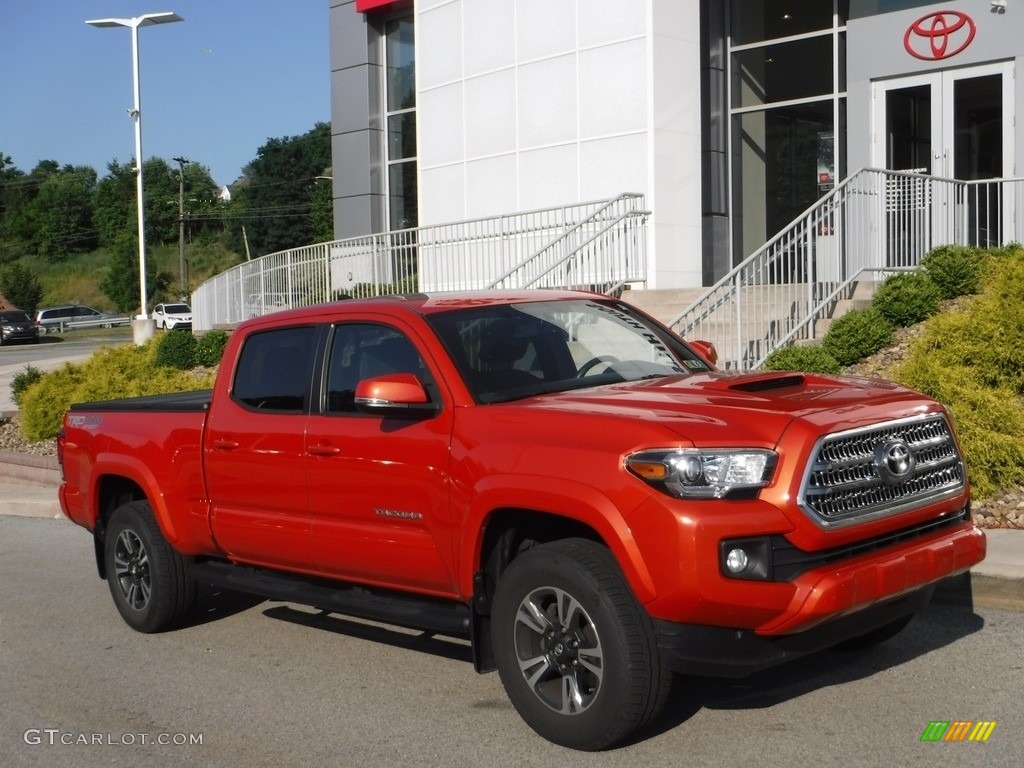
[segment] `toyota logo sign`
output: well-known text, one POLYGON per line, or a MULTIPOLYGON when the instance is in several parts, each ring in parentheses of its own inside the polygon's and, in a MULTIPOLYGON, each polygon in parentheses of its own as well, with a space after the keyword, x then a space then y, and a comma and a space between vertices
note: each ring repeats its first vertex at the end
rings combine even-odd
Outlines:
POLYGON ((960 11, 945 10, 923 16, 909 26, 904 35, 904 47, 909 54, 919 59, 934 61, 952 57, 966 49, 972 41, 976 32, 975 21, 960 11))

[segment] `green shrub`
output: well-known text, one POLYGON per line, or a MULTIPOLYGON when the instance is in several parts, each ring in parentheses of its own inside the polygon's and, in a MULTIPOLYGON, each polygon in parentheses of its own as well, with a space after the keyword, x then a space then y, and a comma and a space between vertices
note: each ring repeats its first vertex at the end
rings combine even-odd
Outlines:
POLYGON ((872 307, 879 311, 893 326, 904 327, 918 323, 935 314, 938 310, 942 295, 941 291, 926 273, 920 272, 894 274, 886 279, 879 287, 872 301, 872 307))
POLYGON ((935 248, 923 257, 921 265, 925 272, 939 289, 943 298, 948 299, 977 293, 981 285, 983 252, 976 249, 962 246, 948 245, 935 248))
POLYGON ((797 371, 814 373, 837 374, 841 372, 841 367, 838 361, 819 344, 799 345, 794 345, 778 348, 769 355, 762 365, 763 370, 774 371, 797 371))
POLYGON ((16 405, 20 405, 23 393, 32 385, 36 383, 41 379, 43 375, 42 371, 29 364, 23 370, 16 373, 12 380, 10 387, 13 401, 16 405))
POLYGON ((1021 310, 1020 285, 1024 284, 1024 253, 1004 250, 988 252, 993 258, 986 259, 979 294, 957 311, 947 311, 926 321, 921 333, 911 344, 908 357, 892 371, 896 380, 946 404, 954 416, 969 472, 975 498, 982 498, 1024 481, 1024 314, 1021 310))
POLYGON ((60 368, 43 374, 42 378, 23 391, 19 419, 21 430, 26 438, 32 441, 51 439, 55 437, 61 425, 64 413, 74 403, 212 388, 213 376, 209 374, 197 376, 189 372, 159 367, 155 364, 156 345, 151 343, 141 347, 127 345, 102 349, 82 364, 67 364, 60 368))
POLYGON ((203 334, 197 339, 194 358, 196 365, 213 368, 219 364, 229 337, 228 333, 222 330, 213 330, 203 334))
POLYGON ((885 347, 891 342, 893 329, 891 324, 874 306, 863 309, 854 309, 841 316, 832 323, 822 340, 822 348, 842 366, 851 365, 885 347))
POLYGON ((155 362, 157 366, 187 370, 195 367, 197 343, 195 338, 190 332, 180 331, 171 331, 164 334, 157 340, 155 362))

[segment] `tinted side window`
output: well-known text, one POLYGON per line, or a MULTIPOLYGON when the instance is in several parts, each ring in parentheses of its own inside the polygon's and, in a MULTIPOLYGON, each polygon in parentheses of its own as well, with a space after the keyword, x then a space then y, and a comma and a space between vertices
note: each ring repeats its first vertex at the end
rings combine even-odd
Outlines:
POLYGON ((253 409, 291 412, 304 412, 307 406, 313 366, 316 330, 311 326, 280 329, 254 334, 247 339, 241 351, 233 385, 232 396, 238 402, 253 409))
POLYGON ((431 400, 435 400, 433 380, 422 358, 413 344, 405 335, 394 329, 385 326, 353 323, 337 326, 332 341, 327 373, 327 392, 325 408, 328 413, 344 413, 355 412, 354 399, 356 384, 364 379, 396 373, 414 374, 430 395, 431 400))

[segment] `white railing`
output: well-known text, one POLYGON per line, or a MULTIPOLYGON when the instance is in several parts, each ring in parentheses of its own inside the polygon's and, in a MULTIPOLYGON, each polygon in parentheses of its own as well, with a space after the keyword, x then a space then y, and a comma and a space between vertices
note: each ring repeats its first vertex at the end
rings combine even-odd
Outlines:
POLYGON ((1018 229, 1024 222, 1024 179, 1003 179, 975 182, 964 182, 912 173, 865 169, 849 177, 726 275, 669 324, 683 336, 715 342, 721 368, 756 369, 777 346, 816 336, 816 322, 831 315, 838 302, 851 297, 858 281, 881 279, 892 272, 915 268, 926 253, 938 245, 953 244, 987 247, 1005 244, 1019 238, 1018 229))
POLYGON ((464 222, 390 232, 318 244, 270 254, 242 264, 203 283, 192 295, 193 323, 197 331, 234 324, 266 312, 329 301, 344 295, 365 296, 422 291, 453 291, 498 288, 547 287, 583 287, 609 291, 627 282, 645 284, 647 275, 646 218, 643 195, 626 194, 614 199, 464 222))

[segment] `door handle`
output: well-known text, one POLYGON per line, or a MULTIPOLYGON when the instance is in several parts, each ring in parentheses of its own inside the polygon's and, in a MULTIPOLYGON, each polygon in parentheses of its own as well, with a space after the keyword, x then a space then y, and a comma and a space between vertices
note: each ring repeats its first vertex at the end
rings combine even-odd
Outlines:
POLYGON ((307 450, 310 455, 327 457, 339 455, 342 449, 328 444, 317 444, 315 445, 310 445, 307 450))
POLYGON ((218 449, 228 451, 237 449, 240 444, 236 441, 228 439, 213 439, 213 446, 218 449))

